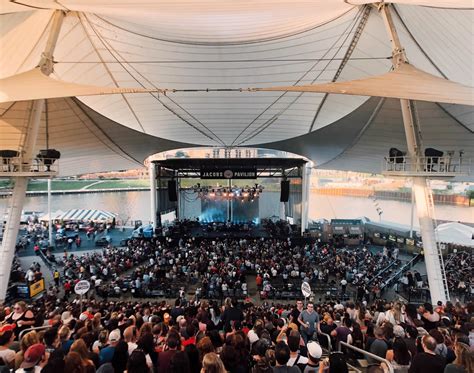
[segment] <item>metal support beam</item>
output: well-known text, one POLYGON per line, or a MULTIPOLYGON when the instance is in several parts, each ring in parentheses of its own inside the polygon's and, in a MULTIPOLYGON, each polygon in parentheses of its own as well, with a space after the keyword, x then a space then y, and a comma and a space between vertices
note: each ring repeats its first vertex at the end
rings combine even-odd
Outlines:
POLYGON ((0 304, 5 301, 12 264, 20 225, 22 209, 26 195, 26 191, 28 183, 28 179, 24 177, 14 178, 15 187, 14 185, 13 193, 10 199, 7 222, 6 222, 0 255, 0 304))
POLYGON ((156 174, 156 170, 154 162, 150 162, 149 165, 149 169, 150 191, 150 222, 153 226, 154 229, 156 229, 158 224, 157 223, 157 191, 156 174))
POLYGON ((410 238, 413 238, 413 233, 414 219, 415 201, 414 186, 412 182, 411 195, 411 201, 410 220, 410 238))
MULTIPOLYGON (((442 254, 436 240, 434 219, 434 206, 432 200, 432 193, 428 186, 426 177, 422 176, 415 176, 413 179, 413 188, 423 243, 425 261, 432 304, 438 301, 445 302, 449 300, 449 296, 443 262, 442 254)), ((413 159, 420 159, 423 146, 420 128, 415 113, 415 107, 413 102, 402 98, 400 101, 407 144, 408 155, 413 159)), ((395 69, 401 64, 408 62, 406 56, 405 51, 400 42, 390 11, 391 5, 383 3, 379 8, 387 30, 392 46, 392 62, 395 69)), ((413 169, 417 166, 413 161, 413 169)))
POLYGON ((51 178, 48 178, 47 181, 48 192, 47 196, 48 202, 48 241, 49 246, 53 246, 53 237, 52 226, 53 222, 51 212, 52 199, 51 192, 52 185, 51 184, 52 182, 51 178))
MULTIPOLYGON (((0 252, 0 303, 5 300, 12 263, 15 251, 16 243, 19 230, 21 214, 25 198, 28 181, 28 176, 14 177, 15 184, 9 207, 9 209, 2 246, 0 252)), ((43 99, 33 101, 23 144, 21 146, 22 155, 25 163, 31 164, 36 153, 35 148, 42 115, 46 101, 43 99)), ((65 12, 57 10, 53 15, 53 20, 52 25, 45 49, 42 54, 39 66, 45 75, 51 74, 53 70, 53 54, 58 38, 65 12)))
POLYGON ((311 177, 312 166, 311 162, 307 162, 304 166, 302 177, 302 208, 301 215, 302 213, 301 220, 301 234, 303 235, 306 230, 308 226, 309 201, 309 193, 311 177))

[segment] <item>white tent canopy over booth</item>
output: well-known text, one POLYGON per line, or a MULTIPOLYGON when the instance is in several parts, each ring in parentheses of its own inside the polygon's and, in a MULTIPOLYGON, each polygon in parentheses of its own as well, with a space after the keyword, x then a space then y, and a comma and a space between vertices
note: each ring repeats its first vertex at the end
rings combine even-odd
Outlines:
POLYGON ((451 222, 438 225, 436 231, 438 238, 439 242, 445 243, 449 243, 474 248, 474 228, 460 223, 455 222, 451 222))
MULTIPOLYGON (((462 156, 465 163, 474 156, 473 66, 474 62, 472 25, 474 21, 473 3, 465 0, 395 0, 380 4, 362 0, 271 0, 259 2, 244 0, 219 0, 187 1, 147 0, 139 2, 103 0, 26 0, 21 2, 0 0, 0 150, 16 150, 27 160, 33 159, 38 150, 53 148, 61 152, 58 175, 63 175, 134 168, 152 154, 166 150, 195 146, 258 146, 298 152, 313 161, 316 167, 380 173, 382 161, 391 147, 397 147, 412 157, 420 157, 427 146, 462 156)), ((433 301, 449 299, 449 294, 435 284, 444 282, 442 264, 438 263, 430 200, 424 177, 414 175, 417 204, 424 243, 433 301)), ((8 275, 17 217, 12 214, 2 248, 0 277, 8 275)), ((12 206, 22 206, 27 176, 17 176, 12 206)), ((466 181, 473 176, 461 175, 466 181)))

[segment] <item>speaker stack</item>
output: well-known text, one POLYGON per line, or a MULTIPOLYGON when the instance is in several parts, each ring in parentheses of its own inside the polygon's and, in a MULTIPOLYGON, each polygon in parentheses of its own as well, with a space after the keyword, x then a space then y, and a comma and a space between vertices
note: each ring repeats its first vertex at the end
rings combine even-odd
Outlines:
POLYGON ((169 201, 171 202, 175 202, 178 200, 177 197, 177 187, 176 180, 169 180, 168 183, 168 193, 169 201))
POLYGON ((280 202, 288 202, 289 198, 290 183, 289 180, 282 180, 281 183, 281 187, 280 202))

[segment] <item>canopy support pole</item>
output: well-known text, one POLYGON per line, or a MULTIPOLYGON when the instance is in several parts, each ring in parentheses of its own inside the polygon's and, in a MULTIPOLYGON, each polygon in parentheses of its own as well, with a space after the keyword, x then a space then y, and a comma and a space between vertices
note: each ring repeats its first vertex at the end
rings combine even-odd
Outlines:
POLYGON ((410 222, 410 237, 412 240, 413 236, 414 216, 415 199, 414 190, 414 186, 412 182, 411 195, 411 203, 410 222))
MULTIPOLYGON (((438 301, 445 303, 449 300, 449 296, 442 254, 437 242, 435 233, 434 208, 432 192, 427 183, 427 178, 423 176, 413 177, 413 193, 414 193, 423 244, 425 261, 432 304, 438 301)), ((411 159, 416 160, 420 159, 423 146, 420 127, 414 114, 415 107, 413 101, 405 99, 400 99, 403 121, 407 143, 408 155, 411 159)), ((394 68, 408 62, 406 56, 405 51, 400 42, 390 11, 390 5, 384 3, 379 6, 380 11, 386 27, 392 46, 392 61, 394 68)), ((416 168, 416 162, 412 162, 412 167, 416 168)))
POLYGON ((156 170, 155 165, 152 161, 149 164, 149 169, 150 191, 150 221, 153 227, 153 229, 157 229, 158 226, 157 221, 157 193, 156 170))
POLYGON ((52 186, 52 182, 51 178, 48 178, 47 181, 48 192, 47 196, 48 202, 48 238, 49 246, 53 246, 52 221, 53 222, 51 214, 52 197, 51 192, 52 186))
MULTIPOLYGON (((9 280, 20 224, 21 215, 26 195, 26 191, 29 178, 24 176, 13 177, 15 184, 10 202, 7 220, 2 245, 0 252, 0 303, 4 302, 6 298, 9 280)), ((21 147, 22 153, 22 161, 26 164, 31 164, 35 154, 35 150, 41 119, 45 105, 45 99, 41 99, 33 101, 28 121, 24 142, 21 147)), ((53 20, 52 25, 45 49, 41 57, 39 65, 42 71, 46 75, 52 74, 53 68, 53 54, 59 34, 64 16, 64 12, 57 10, 53 15, 53 20)))
POLYGON ((312 170, 311 165, 308 161, 303 167, 302 184, 302 206, 301 229, 302 236, 306 230, 308 226, 309 201, 309 193, 311 177, 311 172, 312 170))

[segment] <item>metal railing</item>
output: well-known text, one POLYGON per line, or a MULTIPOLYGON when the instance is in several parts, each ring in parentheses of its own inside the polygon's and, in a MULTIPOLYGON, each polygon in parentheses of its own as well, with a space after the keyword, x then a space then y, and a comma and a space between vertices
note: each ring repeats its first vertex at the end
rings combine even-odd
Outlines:
POLYGON ((384 289, 391 286, 397 281, 401 278, 402 274, 412 268, 423 258, 423 254, 417 254, 417 255, 404 265, 383 283, 381 289, 384 289))
POLYGON ((34 327, 22 330, 19 335, 19 339, 21 342, 22 337, 29 332, 34 331, 44 330, 47 329, 52 328, 49 326, 41 326, 39 327, 34 327))
POLYGON ((396 174, 398 173, 430 175, 433 176, 452 176, 469 174, 470 172, 471 160, 460 157, 455 157, 448 155, 444 156, 430 157, 415 157, 413 158, 408 156, 392 157, 385 157, 383 163, 383 172, 396 174))
POLYGON ((58 166, 58 159, 54 158, 35 158, 30 161, 20 156, 18 157, 0 157, 0 174, 5 173, 42 173, 46 172, 53 173, 57 173, 59 169, 58 166))
POLYGON ((385 363, 388 369, 388 373, 394 373, 394 371, 393 367, 390 362, 386 359, 378 356, 367 351, 351 345, 345 342, 340 341, 339 344, 338 351, 342 352, 342 346, 349 349, 353 350, 365 356, 369 357, 374 360, 385 363))
POLYGON ((328 349, 327 347, 328 353, 331 353, 332 349, 331 336, 325 333, 319 332, 317 333, 318 339, 320 335, 322 337, 328 340, 327 341, 328 349))

